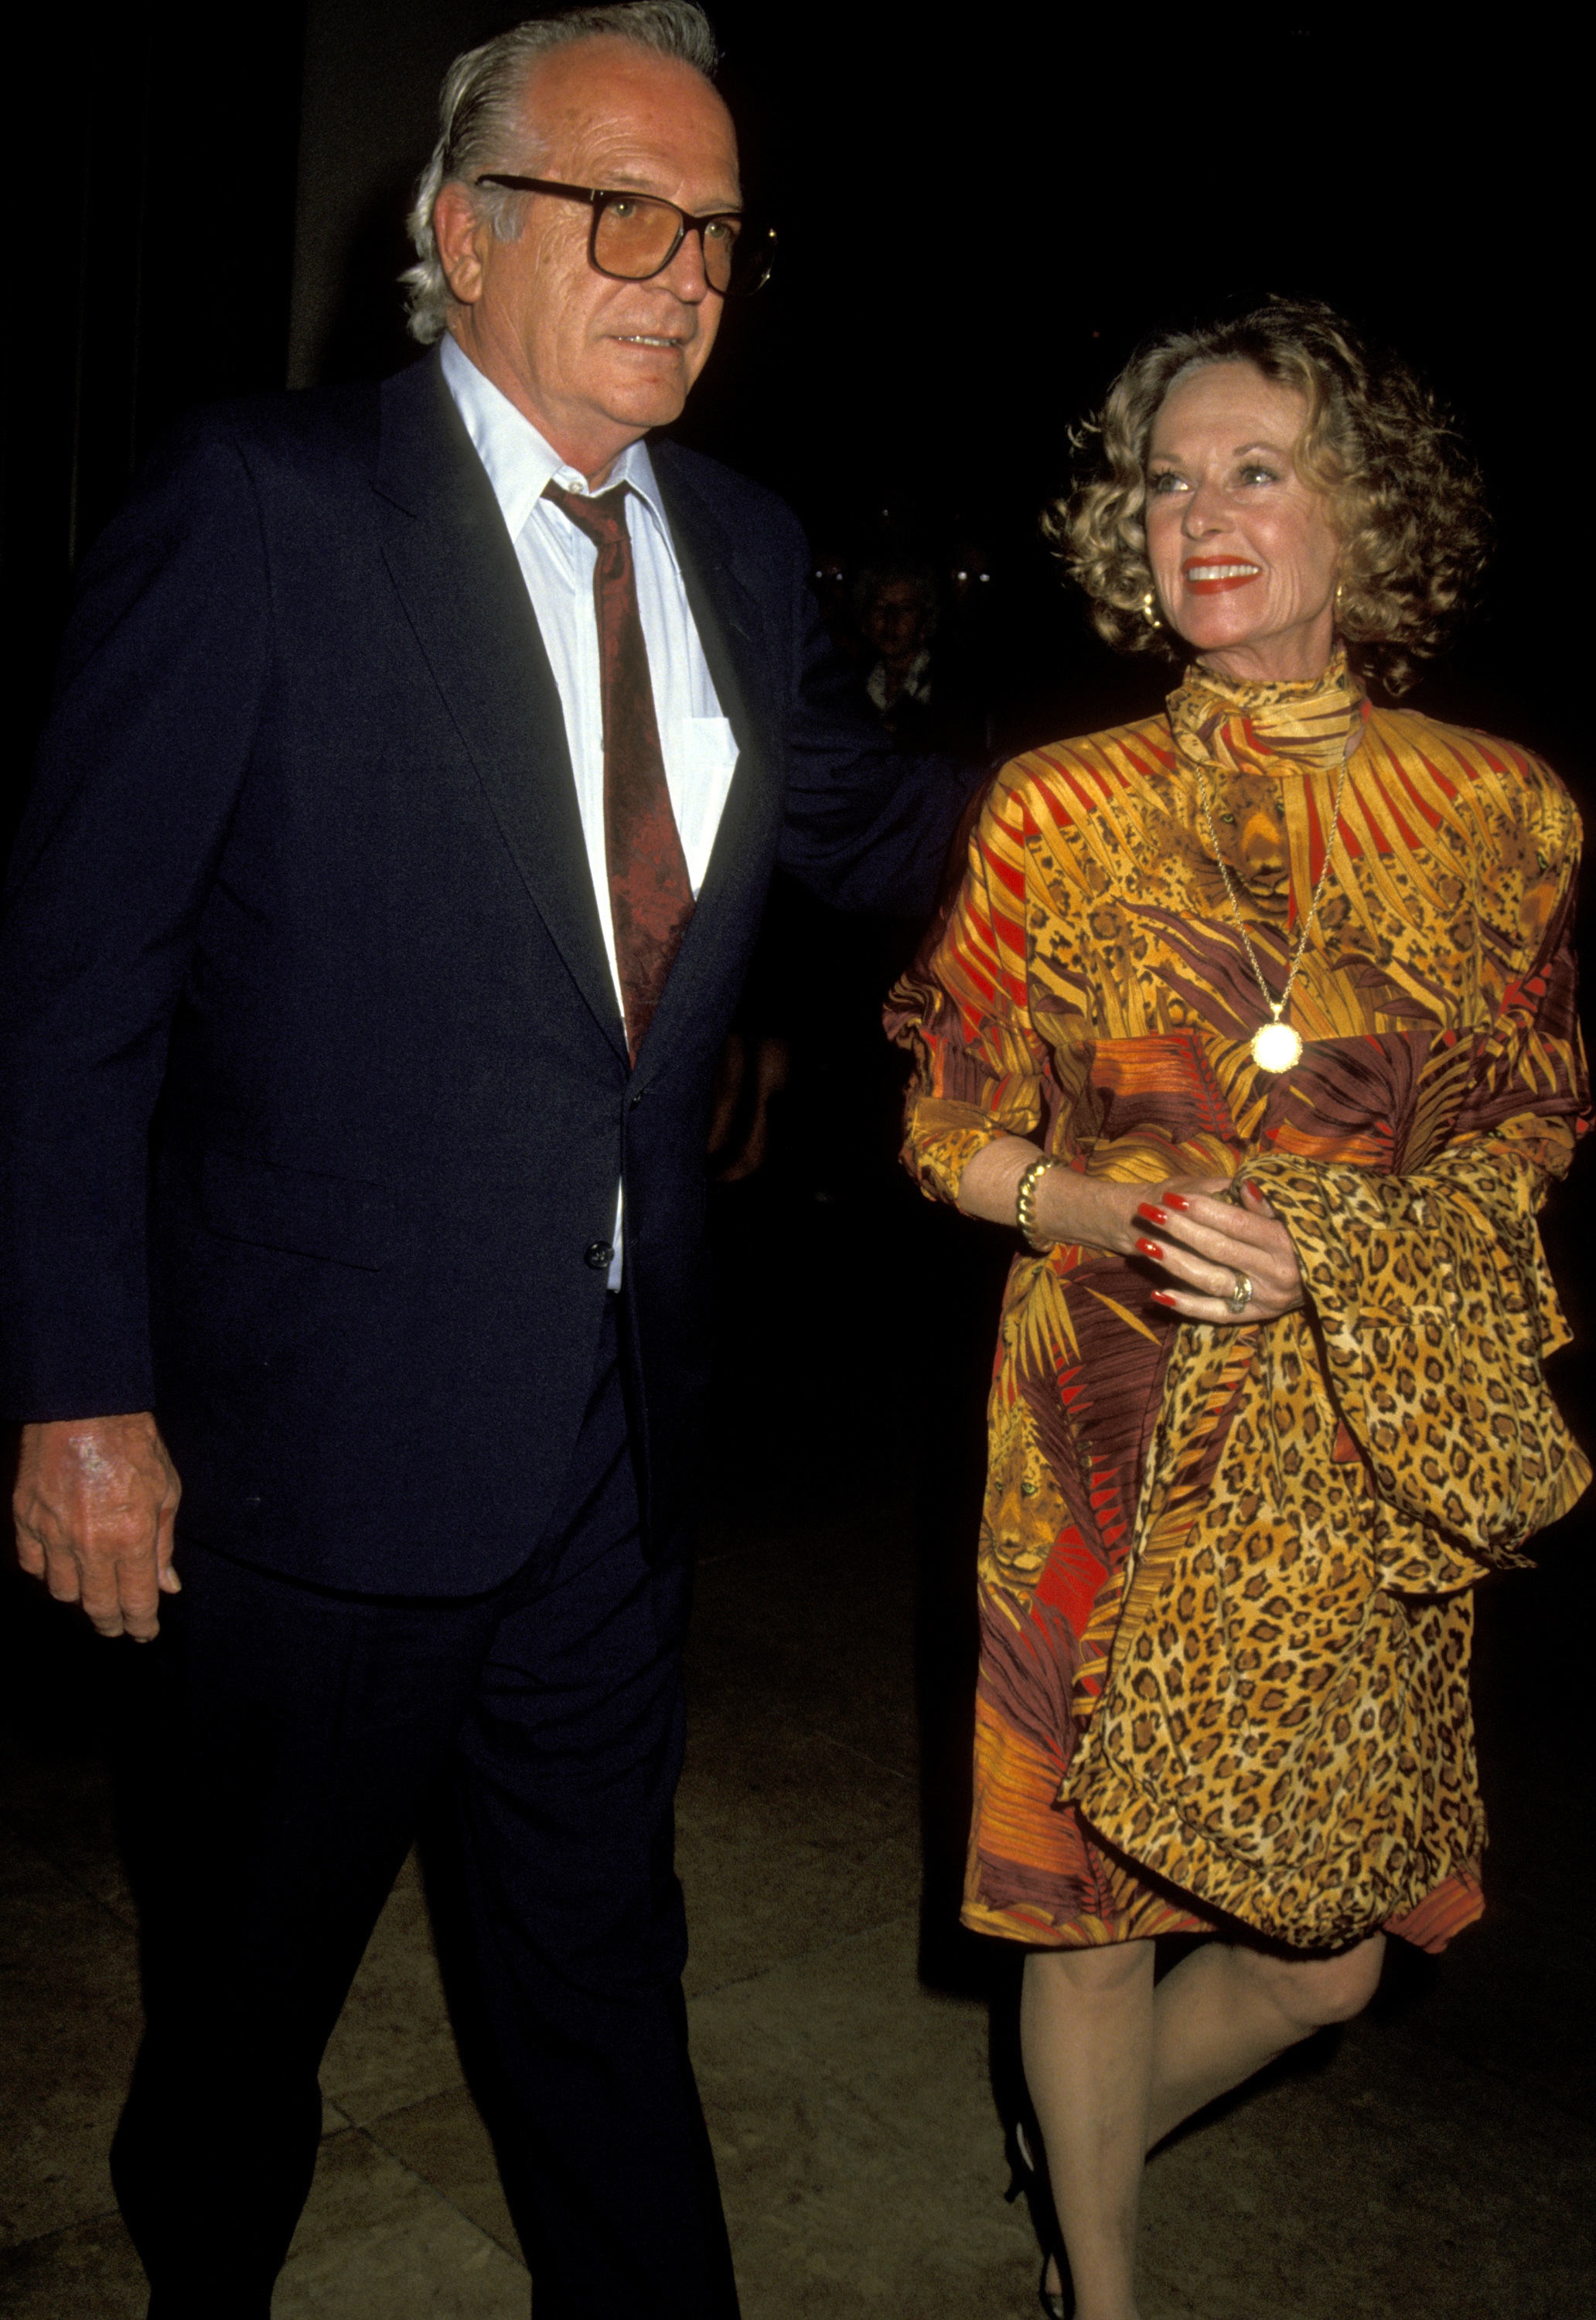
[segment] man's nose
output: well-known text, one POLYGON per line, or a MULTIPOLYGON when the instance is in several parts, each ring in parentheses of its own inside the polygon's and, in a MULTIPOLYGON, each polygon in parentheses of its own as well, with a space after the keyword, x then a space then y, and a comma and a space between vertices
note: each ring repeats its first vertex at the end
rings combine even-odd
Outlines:
POLYGON ((684 303, 695 305, 703 301, 710 290, 704 258, 703 244, 704 224, 689 224, 676 250, 658 277, 684 303))

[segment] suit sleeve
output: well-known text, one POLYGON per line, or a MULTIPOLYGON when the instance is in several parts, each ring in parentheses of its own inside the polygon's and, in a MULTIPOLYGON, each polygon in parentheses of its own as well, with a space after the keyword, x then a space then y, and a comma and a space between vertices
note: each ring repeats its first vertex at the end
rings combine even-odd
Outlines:
POLYGON ((951 843, 966 804, 983 775, 981 767, 947 756, 898 752, 850 704, 848 674, 826 634, 809 580, 809 561, 802 531, 791 521, 787 578, 793 644, 784 821, 778 856, 780 866, 836 908, 923 920, 937 902, 951 843))
POLYGON ((251 755, 271 655, 269 602, 260 515, 241 454, 218 422, 206 422, 166 446, 86 563, 66 640, 57 693, 12 863, 0 938, 0 1295, 8 1318, 0 1376, 5 1414, 21 1420, 94 1416, 146 1408, 152 1402, 146 1243, 150 1128, 162 1082, 170 1022, 187 975, 195 932, 251 755))

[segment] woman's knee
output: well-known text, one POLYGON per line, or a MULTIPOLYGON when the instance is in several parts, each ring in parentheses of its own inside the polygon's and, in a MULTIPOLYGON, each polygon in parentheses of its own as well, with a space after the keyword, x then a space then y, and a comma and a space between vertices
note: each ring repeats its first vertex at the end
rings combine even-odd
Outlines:
POLYGON ((1354 2018, 1369 2004, 1378 1986, 1384 1948, 1384 1936, 1377 1935, 1332 1956, 1287 1960, 1260 1953, 1238 1952, 1280 2011, 1306 2035, 1319 2028, 1354 2018))
POLYGON ((1151 1941, 1135 1940, 1108 1944, 1031 1950, 1027 1955, 1025 1971, 1027 1995, 1032 1998, 1109 1998, 1151 1983, 1155 1949, 1151 1941))

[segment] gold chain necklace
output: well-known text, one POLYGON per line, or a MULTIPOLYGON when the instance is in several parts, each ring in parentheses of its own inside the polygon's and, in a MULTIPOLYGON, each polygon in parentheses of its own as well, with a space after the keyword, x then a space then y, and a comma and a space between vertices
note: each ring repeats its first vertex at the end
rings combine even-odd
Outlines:
POLYGON ((1204 820, 1231 911, 1242 938, 1247 958, 1271 1020, 1259 1027, 1250 1043, 1250 1053, 1260 1068, 1274 1074, 1292 1070, 1301 1059, 1304 1041, 1293 1027, 1283 1020, 1328 880, 1337 836, 1347 764, 1362 737, 1361 723, 1349 733, 1338 775, 1329 833, 1324 859, 1280 1000, 1273 1001, 1240 911, 1229 868, 1220 853, 1202 766, 1193 760, 1204 820))

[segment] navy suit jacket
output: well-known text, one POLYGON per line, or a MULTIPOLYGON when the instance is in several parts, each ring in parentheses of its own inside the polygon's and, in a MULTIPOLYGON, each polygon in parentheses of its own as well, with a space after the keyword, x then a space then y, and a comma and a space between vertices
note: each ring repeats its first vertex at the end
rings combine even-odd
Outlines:
POLYGON ((777 861, 844 907, 927 909, 969 773, 883 753, 829 671, 798 526, 778 501, 707 459, 660 442, 654 465, 712 673, 741 754, 699 902, 634 1070, 629 1063, 584 850, 558 696, 500 511, 433 360, 375 387, 275 397, 202 415, 163 449, 86 564, 33 794, 14 859, 4 944, 5 1404, 18 1419, 155 1409, 184 1484, 183 1528, 241 1558, 327 1585, 407 1594, 474 1593, 508 1576, 534 1545, 567 1469, 592 1379, 617 1179, 624 1181, 630 1403, 651 1553, 679 1549, 707 1355, 700 1278, 711 1081, 777 861))

